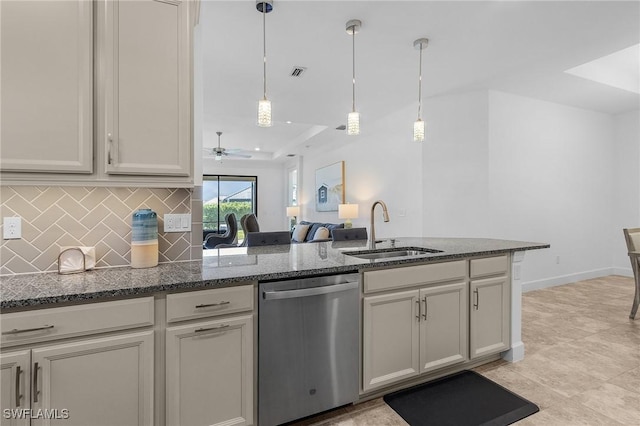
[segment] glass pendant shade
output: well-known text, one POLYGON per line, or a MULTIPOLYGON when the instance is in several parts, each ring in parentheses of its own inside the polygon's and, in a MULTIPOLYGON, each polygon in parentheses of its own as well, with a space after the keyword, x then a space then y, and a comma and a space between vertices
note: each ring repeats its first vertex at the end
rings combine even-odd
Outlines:
POLYGON ((268 99, 263 99, 258 101, 258 126, 263 127, 271 127, 272 125, 271 107, 271 103, 268 99))
POLYGON ((413 140, 416 142, 422 142, 424 141, 425 133, 425 123, 422 119, 418 118, 414 123, 413 130, 413 140))
POLYGON ((360 114, 357 112, 353 111, 348 114, 347 127, 347 134, 350 135, 359 135, 360 133, 360 114))
POLYGON ((215 160, 217 161, 221 161, 222 159, 222 158, 221 154, 217 153, 216 152, 215 160))

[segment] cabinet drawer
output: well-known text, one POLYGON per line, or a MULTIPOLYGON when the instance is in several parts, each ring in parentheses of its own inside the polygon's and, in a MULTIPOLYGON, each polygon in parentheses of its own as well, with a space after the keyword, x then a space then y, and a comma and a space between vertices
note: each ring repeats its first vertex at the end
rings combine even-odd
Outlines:
POLYGON ((144 298, 53 308, 11 313, 1 315, 1 340, 2 346, 11 346, 89 334, 153 325, 154 321, 154 300, 152 296, 144 298))
POLYGON ((473 278, 491 275, 506 274, 509 266, 508 257, 505 253, 505 255, 476 259, 472 259, 470 262, 470 277, 473 278))
POLYGON ((174 294, 167 295, 167 322, 173 322, 220 315, 253 310, 253 285, 242 286, 174 294))
POLYGON ((366 293, 433 283, 452 280, 466 277, 467 271, 466 260, 456 261, 391 269, 367 272, 364 273, 364 292, 366 293))

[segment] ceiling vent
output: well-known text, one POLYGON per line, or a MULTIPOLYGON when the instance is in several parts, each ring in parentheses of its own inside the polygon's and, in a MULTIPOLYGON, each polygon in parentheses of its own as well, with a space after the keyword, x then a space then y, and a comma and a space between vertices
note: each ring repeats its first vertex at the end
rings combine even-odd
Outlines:
POLYGON ((346 125, 342 124, 341 126, 340 124, 337 128, 336 126, 336 130, 346 130, 346 125))
POLYGON ((291 77, 302 77, 302 76, 305 72, 307 68, 306 67, 294 66, 290 74, 291 77))
POLYGON ((295 154, 288 154, 285 156, 290 157, 295 157, 295 154))

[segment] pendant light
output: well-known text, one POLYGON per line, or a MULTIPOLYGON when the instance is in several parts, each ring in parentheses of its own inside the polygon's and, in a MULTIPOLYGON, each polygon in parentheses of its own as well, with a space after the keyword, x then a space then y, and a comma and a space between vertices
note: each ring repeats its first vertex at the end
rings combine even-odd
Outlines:
POLYGON ((420 50, 419 77, 418 104, 418 110, 417 119, 414 123, 413 130, 413 140, 416 142, 423 142, 425 135, 425 124, 423 120, 421 115, 422 101, 422 51, 427 47, 429 40, 426 38, 421 38, 414 41, 413 47, 420 50))
POLYGON ((352 111, 348 114, 347 123, 347 135, 360 135, 360 116, 355 107, 355 35, 359 30, 362 24, 360 20, 353 20, 349 20, 346 24, 346 33, 352 36, 352 111))
POLYGON ((267 60, 266 57, 266 14, 273 10, 273 1, 266 1, 256 0, 256 9, 263 15, 263 98, 258 101, 258 126, 263 127, 272 127, 271 103, 267 98, 266 67, 267 60))

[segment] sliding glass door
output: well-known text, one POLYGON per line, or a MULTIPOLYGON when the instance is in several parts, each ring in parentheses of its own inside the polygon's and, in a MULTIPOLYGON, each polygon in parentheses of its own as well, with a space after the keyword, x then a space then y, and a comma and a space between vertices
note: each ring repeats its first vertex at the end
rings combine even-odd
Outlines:
POLYGON ((238 224, 238 241, 242 241, 244 237, 239 221, 242 216, 248 213, 257 214, 257 176, 252 176, 203 175, 203 238, 211 232, 223 234, 227 231, 225 217, 227 213, 235 214, 238 224))

